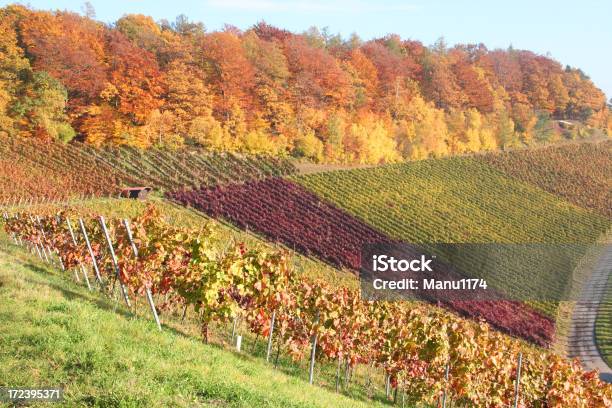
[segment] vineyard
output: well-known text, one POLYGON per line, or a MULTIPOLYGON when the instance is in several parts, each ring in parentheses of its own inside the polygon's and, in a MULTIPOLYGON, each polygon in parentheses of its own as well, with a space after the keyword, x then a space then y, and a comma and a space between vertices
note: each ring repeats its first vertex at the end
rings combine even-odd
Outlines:
POLYGON ((238 182, 270 176, 288 175, 295 172, 293 165, 285 159, 263 156, 239 156, 228 153, 216 154, 196 150, 192 151, 182 150, 173 151, 157 149, 142 151, 128 147, 99 150, 77 143, 67 144, 18 138, 0 137, 0 201, 9 202, 18 198, 28 200, 61 200, 78 196, 98 196, 117 195, 124 186, 149 186, 155 189, 208 186, 231 182, 238 182))
POLYGON ((472 158, 453 158, 424 161, 366 169, 314 174, 295 178, 296 181, 323 198, 346 210, 391 237, 409 242, 450 242, 547 243, 593 243, 610 225, 610 219, 576 207, 533 186, 514 180, 472 158))
MULTIPOLYGON (((496 406, 513 403, 518 363, 522 368, 520 401, 526 406, 610 406, 609 388, 603 388, 595 374, 583 372, 579 365, 510 337, 506 333, 545 348, 555 340, 556 302, 485 301, 437 301, 440 308, 413 302, 374 302, 362 300, 354 279, 343 276, 340 270, 358 271, 363 244, 405 242, 423 245, 457 242, 477 243, 594 244, 610 227, 607 169, 608 141, 470 157, 430 160, 388 166, 297 175, 291 162, 278 158, 205 153, 201 151, 121 148, 95 149, 81 145, 0 139, 1 200, 10 204, 34 199, 42 204, 5 207, 18 217, 7 216, 6 229, 8 235, 57 267, 75 274, 75 279, 112 297, 118 290, 131 310, 133 299, 148 300, 156 317, 195 315, 204 341, 215 339, 210 328, 219 324, 246 325, 251 336, 269 340, 267 358, 273 350, 301 364, 312 365, 338 366, 337 379, 359 366, 384 372, 385 399, 396 390, 411 402, 438 404, 446 397, 462 405, 496 406), (154 197, 165 217, 152 208, 140 216, 145 204, 134 200, 76 200, 65 206, 60 200, 85 195, 114 195, 122 186, 150 185, 165 192, 167 200, 154 197), (212 222, 205 216, 228 221, 231 225, 212 222), (101 224, 100 213, 110 216, 108 222, 101 224), (127 224, 117 217, 136 217, 127 224)), ((581 251, 558 259, 541 259, 539 264, 519 265, 512 276, 488 276, 495 289, 519 298, 538 299, 566 282, 575 282, 572 273, 581 251), (537 279, 528 278, 532 269, 539 270, 537 279)), ((597 328, 598 341, 606 358, 609 331, 604 304, 597 328)))
POLYGON ((18 196, 22 199, 63 199, 74 196, 83 195, 100 195, 117 194, 119 187, 139 184, 136 179, 104 163, 97 161, 77 148, 59 143, 49 143, 37 140, 4 137, 0 136, 0 201, 6 201, 11 200, 18 196))
MULTIPOLYGON (((290 180, 273 179, 187 191, 181 190, 169 193, 169 198, 202 211, 212 217, 225 219, 243 229, 254 231, 307 255, 313 255, 335 266, 358 270, 361 247, 366 243, 400 241, 425 244, 456 242, 541 243, 593 243, 609 228, 610 222, 606 217, 574 206, 529 184, 505 175, 474 158, 454 158, 372 168, 321 173, 295 177, 300 186, 290 180)), ((565 265, 550 259, 518 266, 510 276, 489 274, 484 276, 498 289, 516 299, 530 300, 527 305, 519 302, 452 302, 449 306, 462 315, 483 318, 499 329, 541 345, 550 345, 554 336, 554 319, 557 308, 557 302, 546 301, 555 298, 554 291, 581 278, 572 274, 582 252, 577 251, 565 265), (538 267, 538 279, 529 276, 529 271, 538 267)), ((593 165, 584 175, 601 179, 601 169, 593 165)), ((532 155, 527 151, 523 151, 524 156, 527 164, 532 155)), ((590 148, 600 148, 604 145, 589 144, 590 148)), ((584 195, 590 186, 582 186, 584 195)))
POLYGON ((172 192, 168 194, 168 198, 202 211, 214 218, 223 217, 243 229, 249 229, 263 233, 269 240, 282 242, 291 248, 306 254, 312 254, 338 267, 347 267, 358 271, 360 264, 360 253, 362 246, 367 243, 388 242, 388 238, 345 212, 320 200, 317 196, 290 181, 278 178, 271 178, 266 180, 215 187, 208 189, 172 192))
POLYGON ((171 18, 178 5, 117 2, 97 11, 90 0, 56 9, 42 1, 0 5, 0 404, 41 405, 40 392, 20 387, 56 387, 60 406, 290 408, 341 407, 464 408, 612 408, 612 101, 609 89, 599 89, 601 42, 610 31, 607 5, 553 8, 526 3, 416 6, 397 1, 229 1, 212 1, 171 18), (497 35, 520 34, 521 44, 535 41, 545 13, 547 39, 559 41, 570 32, 572 41, 549 47, 573 58, 561 62, 550 54, 474 41, 451 44, 442 37, 430 44, 403 35, 412 16, 429 38, 432 30, 457 28, 445 20, 469 22, 471 34, 490 34, 490 24, 512 20, 512 28, 497 35), (296 17, 332 18, 342 28, 309 26, 303 33, 264 22, 296 22, 296 17), (240 17, 234 25, 218 19, 232 13, 240 17), (358 26, 348 37, 343 31, 351 24, 358 26), (367 25, 366 39, 358 25, 367 25))
POLYGON ((481 157, 484 162, 519 180, 535 185, 544 190, 559 196, 576 205, 599 213, 608 218, 612 217, 611 196, 612 187, 610 179, 612 172, 612 141, 605 142, 573 144, 562 146, 552 146, 537 150, 525 150, 494 154, 488 154, 481 157))
POLYGON ((238 183, 249 180, 274 176, 283 176, 295 173, 295 169, 289 160, 264 155, 240 156, 229 153, 208 153, 201 150, 181 150, 173 151, 162 149, 152 149, 142 150, 131 147, 126 147, 99 149, 83 145, 81 150, 109 165, 137 178, 141 184, 153 186, 167 190, 174 189, 178 186, 189 187, 212 186, 219 184, 238 183))
POLYGON ((5 215, 5 230, 15 243, 26 246, 46 260, 105 292, 118 287, 128 307, 138 298, 147 297, 155 318, 172 310, 184 310, 199 317, 203 340, 208 340, 210 324, 219 321, 244 320, 252 332, 268 339, 268 354, 273 347, 297 360, 304 359, 309 353, 311 383, 314 364, 346 364, 349 371, 358 365, 375 367, 386 372, 387 388, 404 390, 409 401, 435 404, 447 398, 457 405, 498 406, 517 403, 521 406, 554 406, 599 407, 612 406, 612 388, 600 382, 595 373, 582 371, 578 363, 567 361, 552 353, 531 348, 492 330, 484 323, 465 320, 443 310, 413 303, 361 301, 359 292, 316 281, 296 277, 285 253, 246 247, 242 244, 223 249, 210 226, 196 230, 177 227, 164 222, 155 209, 151 209, 133 221, 96 218, 77 219, 68 212, 45 217, 29 213, 5 215))
MULTIPOLYGON (((337 267, 346 267, 356 271, 360 268, 360 257, 363 245, 370 243, 393 242, 390 238, 345 212, 323 201, 302 187, 289 181, 280 179, 269 179, 237 185, 231 185, 193 191, 179 191, 168 195, 171 199, 200 210, 212 217, 221 217, 244 229, 255 230, 271 240, 281 242, 288 247, 307 255, 313 255, 337 267)), ((552 319, 518 302, 502 301, 482 301, 478 302, 450 301, 447 306, 465 316, 482 318, 499 329, 541 345, 550 345, 554 335, 554 323, 552 319)), ((552 272, 562 270, 553 268, 552 272)))

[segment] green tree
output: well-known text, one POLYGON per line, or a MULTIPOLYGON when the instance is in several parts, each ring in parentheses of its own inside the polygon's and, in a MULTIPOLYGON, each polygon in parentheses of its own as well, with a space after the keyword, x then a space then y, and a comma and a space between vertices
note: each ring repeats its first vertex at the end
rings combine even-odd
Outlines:
POLYGON ((20 91, 20 98, 14 105, 13 109, 17 116, 22 118, 27 119, 26 129, 33 134, 43 138, 48 138, 57 139, 67 142, 75 136, 75 133, 67 122, 65 111, 67 100, 67 92, 61 83, 42 70, 41 72, 34 72, 29 80, 25 82, 20 91))

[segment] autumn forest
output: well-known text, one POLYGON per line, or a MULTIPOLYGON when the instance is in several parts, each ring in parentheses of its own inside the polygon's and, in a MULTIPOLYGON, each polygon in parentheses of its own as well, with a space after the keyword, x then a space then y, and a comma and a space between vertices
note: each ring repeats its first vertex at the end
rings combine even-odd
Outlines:
POLYGON ((490 50, 481 44, 448 46, 442 39, 430 46, 393 35, 366 41, 354 35, 347 39, 316 28, 297 34, 261 22, 244 31, 229 25, 221 31, 208 32, 204 25, 180 16, 174 21, 156 21, 144 15, 126 15, 111 25, 95 21, 93 13, 85 16, 69 12, 39 11, 15 5, 0 9, 0 136, 81 141, 94 146, 117 145, 168 147, 199 146, 209 150, 289 155, 319 162, 358 163, 384 163, 551 142, 563 137, 576 138, 612 132, 612 120, 605 96, 580 69, 565 66, 549 57, 514 48, 490 50))

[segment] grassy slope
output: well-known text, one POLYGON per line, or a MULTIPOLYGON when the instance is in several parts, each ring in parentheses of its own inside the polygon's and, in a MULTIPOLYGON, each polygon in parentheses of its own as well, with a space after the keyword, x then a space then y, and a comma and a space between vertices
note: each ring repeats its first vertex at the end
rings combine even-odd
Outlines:
MULTIPOLYGON (((37 262, 20 249, 1 243, 0 251, 0 386, 23 386, 62 385, 65 389, 65 406, 87 405, 102 406, 146 406, 153 407, 184 406, 273 407, 342 407, 366 405, 317 387, 312 387, 300 379, 282 374, 265 365, 261 360, 225 351, 216 346, 207 346, 194 339, 169 330, 159 333, 151 322, 141 319, 128 318, 116 311, 113 303, 90 293, 37 262)), ((370 401, 366 406, 378 406, 370 401)))

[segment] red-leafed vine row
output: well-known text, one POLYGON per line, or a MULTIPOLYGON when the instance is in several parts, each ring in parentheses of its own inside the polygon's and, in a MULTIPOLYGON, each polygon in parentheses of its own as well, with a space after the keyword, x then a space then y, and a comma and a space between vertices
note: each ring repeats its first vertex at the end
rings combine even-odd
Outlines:
POLYGON ((568 361, 552 353, 532 348, 490 329, 486 323, 465 320, 442 310, 416 303, 362 301, 358 292, 296 277, 289 264, 287 253, 245 248, 242 243, 222 252, 217 250, 214 228, 190 229, 178 228, 166 223, 156 210, 152 208, 129 224, 139 253, 136 259, 127 231, 119 220, 112 220, 106 224, 117 257, 120 275, 113 274, 100 219, 87 219, 83 224, 91 245, 91 252, 76 226, 81 224, 67 213, 42 217, 24 213, 5 218, 5 230, 17 242, 25 242, 60 256, 63 268, 68 270, 92 262, 90 254, 94 255, 103 283, 108 284, 118 279, 127 289, 129 296, 135 296, 149 290, 153 293, 166 295, 167 303, 158 307, 189 307, 198 312, 204 338, 208 339, 208 327, 212 321, 227 321, 238 316, 246 320, 251 332, 268 337, 271 331, 276 344, 296 359, 302 359, 316 337, 316 357, 350 365, 367 364, 383 368, 389 377, 391 386, 404 389, 412 400, 437 402, 445 389, 459 403, 481 406, 499 406, 513 402, 517 353, 522 352, 524 356, 520 381, 520 406, 549 407, 612 407, 612 387, 599 381, 596 372, 584 372, 577 361, 568 361), (450 367, 447 381, 444 374, 446 366, 450 367), (71 218, 72 232, 67 224, 71 218), (271 326, 272 313, 276 322, 271 326))

